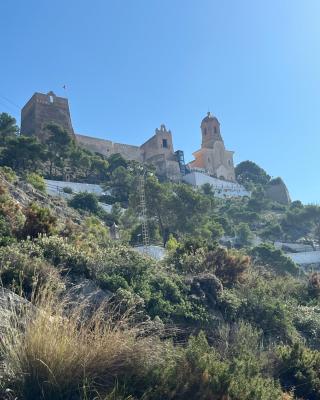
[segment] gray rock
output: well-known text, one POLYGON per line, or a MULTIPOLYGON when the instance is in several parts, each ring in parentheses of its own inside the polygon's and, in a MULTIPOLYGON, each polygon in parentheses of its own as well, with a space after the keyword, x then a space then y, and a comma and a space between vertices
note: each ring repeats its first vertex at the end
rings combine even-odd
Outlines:
POLYGON ((11 323, 22 323, 26 312, 32 310, 33 308, 32 304, 23 298, 17 295, 8 289, 0 287, 0 335, 5 333, 5 331, 9 328, 11 323))
POLYGON ((281 178, 278 178, 271 180, 266 189, 266 197, 281 204, 288 205, 289 205, 291 201, 289 193, 287 188, 285 184, 281 178))
MULTIPOLYGON (((18 328, 23 330, 26 324, 28 319, 33 313, 34 308, 31 303, 7 289, 0 286, 0 344, 5 343, 6 335, 11 334, 12 328, 18 328)), ((0 353, 0 380, 6 370, 6 361, 4 355, 0 353)))
POLYGON ((76 307, 80 304, 82 305, 84 311, 84 315, 89 315, 100 307, 107 303, 109 299, 113 296, 113 293, 109 291, 105 291, 99 288, 97 284, 93 281, 88 279, 83 280, 74 284, 68 289, 67 293, 67 297, 69 301, 71 308, 76 307))

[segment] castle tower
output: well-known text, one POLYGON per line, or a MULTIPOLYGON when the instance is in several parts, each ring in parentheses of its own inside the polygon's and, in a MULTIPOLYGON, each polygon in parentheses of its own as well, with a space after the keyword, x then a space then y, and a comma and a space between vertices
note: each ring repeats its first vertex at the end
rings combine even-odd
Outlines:
POLYGON ((201 149, 193 153, 195 160, 190 163, 188 167, 202 170, 207 173, 218 178, 231 181, 235 181, 235 174, 233 160, 233 152, 226 150, 220 131, 220 124, 217 118, 213 116, 209 111, 206 117, 202 120, 201 125, 202 140, 201 149))
POLYGON ((21 114, 21 134, 28 136, 36 136, 40 141, 44 141, 46 138, 46 126, 51 123, 55 123, 68 131, 74 137, 74 133, 71 120, 68 101, 66 98, 58 97, 51 90, 48 94, 39 93, 35 93, 22 109, 21 114))

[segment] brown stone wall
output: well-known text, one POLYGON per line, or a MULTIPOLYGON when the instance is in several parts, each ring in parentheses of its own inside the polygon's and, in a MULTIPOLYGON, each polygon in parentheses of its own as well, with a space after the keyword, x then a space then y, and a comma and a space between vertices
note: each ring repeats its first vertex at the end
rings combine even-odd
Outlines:
POLYGON ((156 129, 154 137, 153 136, 141 146, 141 148, 144 160, 147 161, 153 157, 158 155, 162 155, 166 158, 171 158, 174 153, 172 138, 171 132, 166 130, 165 126, 161 125, 160 129, 156 129), (164 145, 164 140, 166 143, 167 148, 164 145))
POLYGON ((133 146, 125 144, 115 143, 111 141, 78 134, 76 134, 76 139, 79 145, 93 152, 97 152, 104 155, 108 157, 113 154, 120 154, 126 159, 138 161, 142 161, 142 159, 140 147, 136 146, 133 146))
POLYGON ((68 131, 72 135, 74 135, 69 108, 68 99, 56 96, 52 91, 47 94, 35 93, 23 108, 21 112, 21 134, 28 136, 35 136, 42 140, 46 139, 46 126, 50 123, 54 123, 59 125, 68 131))

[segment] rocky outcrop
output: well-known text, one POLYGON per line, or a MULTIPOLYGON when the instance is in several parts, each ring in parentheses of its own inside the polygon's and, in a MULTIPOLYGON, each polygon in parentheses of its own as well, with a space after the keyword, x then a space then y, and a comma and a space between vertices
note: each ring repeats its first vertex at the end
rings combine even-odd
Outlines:
POLYGON ((10 326, 11 322, 23 323, 23 316, 28 313, 25 312, 34 309, 30 302, 19 296, 14 293, 8 289, 1 287, 0 290, 0 337, 5 334, 5 332, 10 326))
POLYGON ((285 184, 281 178, 277 178, 272 180, 271 180, 269 184, 267 185, 265 193, 266 193, 266 197, 273 201, 275 201, 281 204, 288 205, 289 205, 291 201, 289 193, 287 188, 285 184))
POLYGON ((80 303, 82 307, 81 313, 83 317, 89 317, 91 314, 102 306, 106 305, 113 295, 113 293, 109 291, 105 291, 99 288, 93 281, 88 279, 83 279, 85 280, 80 280, 71 285, 67 291, 66 296, 68 300, 68 306, 72 309, 78 307, 80 303))
POLYGON ((78 212, 74 209, 69 207, 64 199, 52 197, 36 189, 30 184, 24 181, 19 179, 14 182, 9 182, 0 171, 0 182, 2 186, 6 189, 8 193, 12 198, 22 209, 28 207, 31 203, 35 202, 43 207, 50 207, 54 214, 58 219, 69 219, 78 224, 81 222, 81 218, 78 212))
MULTIPOLYGON (((19 296, 14 293, 8 289, 0 287, 0 348, 1 350, 1 345, 5 343, 6 335, 12 334, 12 327, 16 328, 15 327, 23 329, 26 324, 28 318, 33 314, 34 308, 31 303, 19 296)), ((6 368, 6 363, 0 351, 0 379, 6 368)), ((0 395, 1 398, 1 392, 0 395)))

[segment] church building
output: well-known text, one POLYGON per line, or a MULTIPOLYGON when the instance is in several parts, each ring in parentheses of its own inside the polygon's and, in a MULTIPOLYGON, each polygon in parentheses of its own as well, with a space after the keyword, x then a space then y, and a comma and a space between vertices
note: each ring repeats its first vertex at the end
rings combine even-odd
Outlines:
POLYGON ((217 118, 213 116, 209 111, 206 117, 202 120, 201 125, 202 140, 201 149, 193 153, 195 160, 189 163, 189 167, 192 169, 198 169, 220 179, 231 181, 235 181, 235 175, 233 157, 234 152, 226 150, 220 131, 220 124, 217 118))

